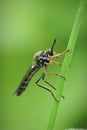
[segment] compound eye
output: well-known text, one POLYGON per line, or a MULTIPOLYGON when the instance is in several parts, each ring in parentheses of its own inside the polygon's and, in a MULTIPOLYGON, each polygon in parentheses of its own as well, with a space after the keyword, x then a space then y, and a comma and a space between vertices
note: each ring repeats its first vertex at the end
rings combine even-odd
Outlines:
POLYGON ((37 53, 35 54, 33 59, 36 60, 37 60, 40 55, 41 57, 41 55, 43 51, 37 51, 39 52, 35 52, 37 53))

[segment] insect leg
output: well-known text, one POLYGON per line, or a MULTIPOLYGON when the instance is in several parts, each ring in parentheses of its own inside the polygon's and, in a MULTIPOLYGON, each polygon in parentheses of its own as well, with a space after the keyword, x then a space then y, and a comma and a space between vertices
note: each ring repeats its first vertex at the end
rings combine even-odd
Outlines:
MULTIPOLYGON (((59 101, 55 96, 51 89, 50 89, 45 86, 39 84, 40 79, 44 79, 46 75, 45 74, 44 72, 36 82, 37 86, 38 86, 50 92, 55 101, 58 102, 59 101)), ((49 83, 48 82, 48 84, 49 84, 49 83)), ((51 85, 51 87, 52 87, 52 86, 51 85)))
POLYGON ((60 74, 56 73, 47 73, 47 75, 53 75, 58 76, 64 79, 64 80, 68 79, 60 74))
POLYGON ((47 81, 46 80, 42 80, 51 87, 56 90, 56 88, 51 84, 47 81))
POLYGON ((64 51, 64 52, 57 54, 56 54, 50 57, 53 58, 59 58, 63 56, 68 52, 71 50, 69 49, 67 50, 64 51))
POLYGON ((51 84, 47 81, 46 82, 45 77, 47 74, 48 70, 48 67, 46 67, 44 73, 44 75, 46 75, 43 77, 42 76, 42 80, 51 87, 56 90, 56 88, 51 84))
POLYGON ((58 102, 59 101, 55 96, 53 92, 48 88, 44 86, 37 83, 38 86, 50 92, 55 101, 58 102))
MULTIPOLYGON (((61 75, 62 74, 54 73, 56 74, 52 73, 48 73, 48 67, 46 67, 44 72, 46 76, 47 75, 52 75, 59 76, 64 79, 66 80, 67 78, 61 75)), ((44 80, 44 81, 46 83, 50 86, 56 90, 56 88, 51 84, 47 81, 43 79, 45 79, 45 78, 45 76, 41 78, 44 80)), ((65 99, 65 98, 62 94, 62 98, 65 99)), ((54 61, 54 63, 58 63, 56 62, 54 61)), ((53 61, 53 60, 52 59, 52 61, 53 61)))
MULTIPOLYGON (((66 81, 66 77, 65 77, 61 75, 56 73, 57 74, 47 73, 47 75, 51 75, 60 76, 60 77, 65 79, 66 81)), ((56 88, 48 82, 45 80, 44 82, 48 84, 50 86, 56 90, 56 88)), ((64 100, 66 98, 62 95, 61 95, 64 100)))
POLYGON ((50 64, 57 64, 58 66, 62 66, 61 63, 58 62, 53 60, 50 60, 50 64))

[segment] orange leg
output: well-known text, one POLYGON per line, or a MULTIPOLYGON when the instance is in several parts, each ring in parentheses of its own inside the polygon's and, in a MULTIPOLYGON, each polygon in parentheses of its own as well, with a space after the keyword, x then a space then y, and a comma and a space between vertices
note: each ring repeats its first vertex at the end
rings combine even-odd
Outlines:
POLYGON ((59 58, 65 55, 65 54, 71 50, 68 50, 70 49, 64 51, 64 52, 57 54, 56 54, 50 57, 53 58, 59 58))
POLYGON ((50 64, 57 64, 58 66, 62 66, 59 62, 52 60, 50 60, 50 64))

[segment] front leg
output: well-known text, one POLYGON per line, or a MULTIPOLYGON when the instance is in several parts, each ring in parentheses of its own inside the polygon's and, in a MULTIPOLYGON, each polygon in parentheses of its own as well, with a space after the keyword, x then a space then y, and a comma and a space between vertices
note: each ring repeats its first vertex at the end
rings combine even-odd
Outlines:
POLYGON ((70 49, 66 50, 64 52, 57 54, 56 54, 50 57, 53 58, 59 58, 63 56, 68 52, 70 52, 70 49))

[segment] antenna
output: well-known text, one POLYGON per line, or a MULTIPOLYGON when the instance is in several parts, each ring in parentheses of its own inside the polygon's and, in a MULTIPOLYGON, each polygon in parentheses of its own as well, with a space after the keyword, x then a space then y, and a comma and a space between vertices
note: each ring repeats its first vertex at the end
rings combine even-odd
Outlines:
POLYGON ((57 38, 55 38, 52 45, 48 50, 48 52, 49 52, 52 57, 53 55, 53 49, 56 42, 57 38))
POLYGON ((56 42, 57 38, 55 38, 51 47, 50 48, 51 52, 53 52, 53 49, 56 42))

